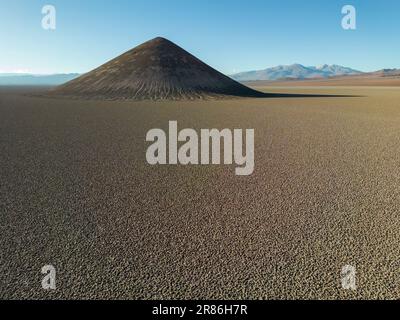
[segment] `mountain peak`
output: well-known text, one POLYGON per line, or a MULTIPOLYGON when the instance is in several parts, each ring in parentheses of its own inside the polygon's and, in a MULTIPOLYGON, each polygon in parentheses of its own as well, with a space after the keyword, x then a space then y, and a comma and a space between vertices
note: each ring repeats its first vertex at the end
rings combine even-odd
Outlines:
MULTIPOLYGON (((327 64, 324 64, 316 66, 316 69, 321 70, 329 67, 329 65, 327 64)), ((337 65, 332 65, 335 66, 337 65)))
POLYGON ((161 37, 157 37, 134 48, 90 72, 53 90, 51 94, 57 96, 66 96, 76 98, 110 100, 141 100, 146 99, 155 100, 166 99, 171 100, 209 98, 221 98, 225 96, 231 96, 260 97, 266 95, 249 88, 235 81, 212 68, 169 40, 161 37))
POLYGON ((177 46, 176 44, 169 40, 163 37, 156 37, 148 41, 143 43, 142 45, 152 46, 167 45, 177 46))
POLYGON ((157 37, 156 37, 148 41, 151 42, 157 41, 164 42, 171 42, 171 41, 163 37, 159 36, 157 37))

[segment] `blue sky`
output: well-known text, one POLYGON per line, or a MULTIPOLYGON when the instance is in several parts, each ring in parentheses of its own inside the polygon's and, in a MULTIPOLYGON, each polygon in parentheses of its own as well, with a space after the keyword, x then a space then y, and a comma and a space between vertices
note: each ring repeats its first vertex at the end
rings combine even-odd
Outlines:
POLYGON ((261 69, 282 64, 300 63, 305 65, 338 64, 365 71, 387 68, 400 68, 400 1, 396 0, 306 0, 246 0, 76 0, 2 0, 0 6, 0 72, 60 73, 65 72, 86 72, 141 43, 157 36, 163 36, 173 41, 215 68, 227 74, 243 71, 261 69), (47 4, 55 5, 57 12, 57 27, 55 31, 47 31, 41 28, 41 8, 47 4), (357 12, 357 30, 344 30, 341 26, 341 7, 347 4, 355 5, 357 12))

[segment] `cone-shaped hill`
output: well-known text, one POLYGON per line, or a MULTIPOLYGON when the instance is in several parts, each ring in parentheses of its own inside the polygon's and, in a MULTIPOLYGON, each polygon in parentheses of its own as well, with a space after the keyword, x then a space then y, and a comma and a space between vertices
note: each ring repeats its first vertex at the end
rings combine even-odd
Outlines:
POLYGON ((216 98, 223 98, 229 96, 252 97, 262 97, 266 95, 249 88, 220 73, 170 41, 159 37, 140 45, 90 72, 52 90, 50 95, 75 98, 109 100, 159 100, 163 99, 170 100, 216 98))

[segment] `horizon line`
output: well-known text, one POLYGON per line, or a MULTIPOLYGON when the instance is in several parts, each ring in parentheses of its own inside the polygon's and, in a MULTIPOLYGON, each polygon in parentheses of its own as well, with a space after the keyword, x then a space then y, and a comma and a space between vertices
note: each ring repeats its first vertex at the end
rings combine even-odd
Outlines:
MULTIPOLYGON (((308 65, 296 62, 291 64, 280 64, 266 67, 258 69, 245 70, 241 71, 234 71, 234 73, 230 73, 219 71, 226 75, 233 75, 242 73, 247 72, 260 71, 276 67, 282 66, 286 66, 301 65, 305 67, 316 67, 326 65, 331 66, 335 66, 333 65, 354 69, 352 70, 358 71, 364 73, 370 73, 383 70, 393 70, 400 69, 400 67, 383 68, 375 69, 371 69, 368 71, 353 68, 346 65, 334 64, 336 63, 330 64, 326 63, 324 64, 312 65, 308 65)), ((20 71, 21 69, 13 71, 13 70, 9 71, 1 70, 0 68, 0 75, 12 75, 16 76, 20 75, 21 76, 25 75, 36 76, 46 76, 72 74, 79 74, 79 75, 87 73, 92 70, 81 72, 74 71, 64 72, 34 72, 27 70, 20 71)))

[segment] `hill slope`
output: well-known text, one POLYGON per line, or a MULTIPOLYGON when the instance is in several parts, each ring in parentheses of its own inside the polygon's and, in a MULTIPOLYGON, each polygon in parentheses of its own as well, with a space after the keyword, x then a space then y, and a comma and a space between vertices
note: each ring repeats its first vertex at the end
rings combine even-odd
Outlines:
POLYGON ((53 90, 51 95, 79 98, 110 100, 140 100, 147 99, 156 100, 165 99, 169 100, 215 98, 221 98, 225 96, 236 96, 253 97, 264 96, 264 94, 249 88, 235 81, 212 68, 170 41, 166 39, 158 37, 139 46, 127 52, 94 70, 53 90))

